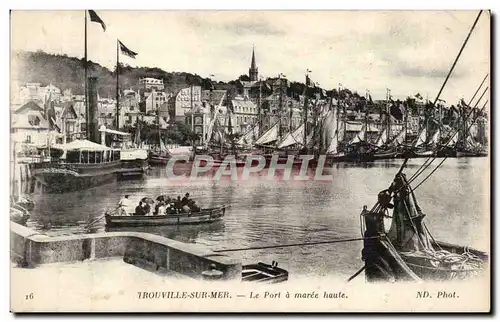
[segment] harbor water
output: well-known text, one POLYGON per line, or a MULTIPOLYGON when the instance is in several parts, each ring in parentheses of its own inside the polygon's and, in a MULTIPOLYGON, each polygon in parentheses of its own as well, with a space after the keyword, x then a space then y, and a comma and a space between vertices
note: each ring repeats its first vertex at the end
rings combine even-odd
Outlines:
MULTIPOLYGON (((104 211, 115 209, 119 200, 127 193, 135 204, 146 195, 155 199, 158 195, 183 196, 187 191, 200 207, 209 207, 225 204, 229 207, 223 220, 219 223, 187 226, 174 226, 127 228, 119 229, 147 232, 188 243, 202 244, 214 249, 226 249, 315 242, 360 237, 360 215, 363 205, 374 206, 379 191, 388 188, 403 160, 384 160, 363 164, 339 163, 324 171, 332 180, 292 180, 283 180, 279 170, 272 181, 266 175, 266 171, 250 176, 248 180, 231 180, 228 175, 216 180, 214 171, 193 180, 172 181, 168 179, 166 168, 154 168, 144 179, 121 181, 83 191, 59 194, 45 194, 39 185, 34 184, 27 187, 29 195, 37 204, 26 226, 51 236, 84 233, 88 223, 97 220, 96 231, 104 231, 104 211)), ((436 240, 465 245, 488 251, 489 243, 489 216, 483 215, 489 211, 489 158, 461 158, 457 159, 447 159, 433 175, 415 191, 420 206, 426 215, 425 222, 436 240)), ((231 252, 231 256, 240 257, 244 264, 262 261, 270 263, 274 260, 290 272, 290 278, 307 275, 348 277, 364 265, 361 259, 362 241, 342 243, 231 252)), ((411 159, 404 173, 411 176, 426 159, 411 159)), ((419 183, 442 159, 437 159, 414 185, 419 183)))

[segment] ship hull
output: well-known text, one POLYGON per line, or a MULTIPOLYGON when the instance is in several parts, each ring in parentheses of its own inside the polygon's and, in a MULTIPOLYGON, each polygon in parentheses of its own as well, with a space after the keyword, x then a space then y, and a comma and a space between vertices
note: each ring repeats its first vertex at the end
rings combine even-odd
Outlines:
POLYGON ((75 191, 79 191, 98 186, 114 182, 117 178, 117 174, 120 173, 121 162, 118 161, 99 164, 76 164, 54 163, 44 163, 36 164, 33 173, 36 180, 42 183, 46 192, 55 193, 59 193, 75 191))
POLYGON ((80 176, 71 174, 53 173, 55 174, 47 173, 37 175, 34 177, 42 183, 46 192, 59 193, 77 191, 79 191, 98 186, 114 182, 117 177, 116 173, 110 173, 93 176, 80 176))

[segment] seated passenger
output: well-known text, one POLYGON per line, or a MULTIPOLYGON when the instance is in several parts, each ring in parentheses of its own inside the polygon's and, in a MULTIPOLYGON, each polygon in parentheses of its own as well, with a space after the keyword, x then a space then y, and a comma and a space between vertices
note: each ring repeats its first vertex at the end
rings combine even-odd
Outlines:
POLYGON ((175 207, 178 211, 182 210, 182 202, 180 196, 178 196, 174 203, 175 207))
POLYGON ((199 206, 198 206, 194 200, 191 200, 189 207, 190 207, 192 213, 193 212, 199 212, 201 210, 199 206))
POLYGON ((145 210, 144 210, 142 201, 140 201, 138 206, 135 209, 135 214, 133 215, 138 216, 145 216, 145 210))
POLYGON ((170 214, 175 214, 177 213, 174 203, 170 203, 168 208, 167 209, 167 213, 170 214))
POLYGON ((181 201, 182 205, 183 206, 188 205, 190 200, 189 197, 189 193, 186 193, 184 197, 183 197, 181 201))
POLYGON ((167 215, 166 214, 166 206, 164 202, 163 201, 159 203, 159 208, 158 206, 156 215, 161 216, 167 215))

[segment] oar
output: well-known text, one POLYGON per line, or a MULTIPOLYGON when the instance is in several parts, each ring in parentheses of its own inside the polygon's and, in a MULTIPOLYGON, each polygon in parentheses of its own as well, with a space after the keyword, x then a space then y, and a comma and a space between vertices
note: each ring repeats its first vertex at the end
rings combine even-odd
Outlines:
POLYGON ((353 275, 346 281, 349 282, 359 275, 366 267, 367 266, 364 266, 360 269, 353 275))
MULTIPOLYGON (((97 222, 106 216, 107 213, 108 215, 108 211, 106 211, 105 214, 95 219, 86 225, 86 227, 87 229, 95 223, 97 222)), ((112 212, 116 211, 120 206, 119 206, 115 208, 112 212)))

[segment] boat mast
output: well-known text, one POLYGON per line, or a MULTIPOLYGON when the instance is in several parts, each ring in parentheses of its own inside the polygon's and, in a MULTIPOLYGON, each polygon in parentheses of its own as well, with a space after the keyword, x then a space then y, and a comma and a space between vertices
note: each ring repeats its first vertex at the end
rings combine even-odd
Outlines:
POLYGON ((117 41, 117 51, 116 56, 117 60, 116 71, 116 129, 119 130, 119 47, 118 38, 117 41))
POLYGON ((87 78, 87 24, 87 10, 83 10, 85 11, 84 34, 84 94, 85 110, 86 132, 86 138, 89 139, 90 137, 90 124, 88 99, 87 78))
POLYGON ((259 92, 257 109, 258 117, 258 135, 260 138, 262 125, 261 106, 261 100, 262 82, 262 78, 260 78, 259 83, 259 92))
POLYGON ((390 94, 391 90, 389 89, 387 89, 387 118, 386 122, 387 136, 387 140, 391 139, 390 138, 391 132, 391 111, 390 102, 391 96, 390 94))
POLYGON ((282 93, 282 85, 281 76, 282 74, 280 73, 278 77, 279 81, 279 107, 278 118, 279 122, 278 133, 278 142, 281 141, 282 135, 282 93))
POLYGON ((307 129, 308 129, 307 125, 308 119, 308 104, 307 91, 310 81, 308 74, 311 72, 308 68, 306 71, 306 75, 305 88, 303 92, 304 100, 304 142, 303 140, 304 144, 307 150, 307 129))

